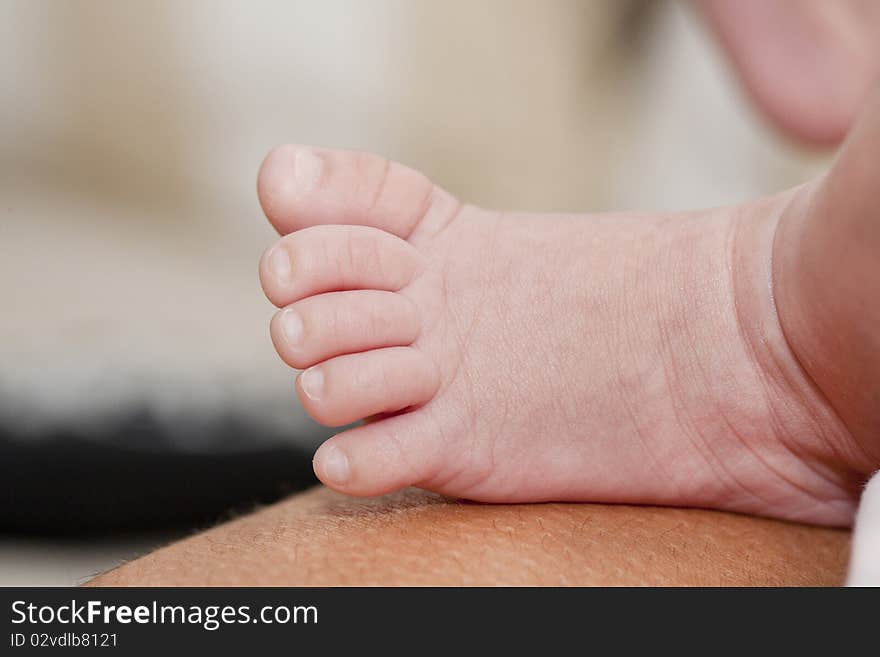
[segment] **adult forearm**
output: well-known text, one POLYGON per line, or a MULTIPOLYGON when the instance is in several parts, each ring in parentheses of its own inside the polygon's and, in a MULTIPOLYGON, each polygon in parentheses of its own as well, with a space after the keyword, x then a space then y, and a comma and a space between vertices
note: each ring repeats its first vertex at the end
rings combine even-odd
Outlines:
POLYGON ((632 584, 705 585, 841 584, 848 554, 849 533, 711 511, 579 504, 483 505, 456 502, 415 490, 375 499, 346 498, 320 487, 173 544, 94 579, 90 585, 628 585, 632 584))

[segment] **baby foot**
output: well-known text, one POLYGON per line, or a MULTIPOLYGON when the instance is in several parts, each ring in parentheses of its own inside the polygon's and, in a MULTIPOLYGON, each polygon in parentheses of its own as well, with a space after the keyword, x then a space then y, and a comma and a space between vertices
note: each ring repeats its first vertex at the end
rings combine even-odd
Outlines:
POLYGON ((281 309, 271 322, 271 336, 284 362, 303 371, 296 386, 304 407, 317 421, 338 427, 368 417, 368 423, 340 433, 322 445, 315 456, 315 472, 329 487, 358 496, 379 494, 410 485, 480 501, 511 502, 579 500, 705 506, 827 524, 850 524, 860 485, 878 464, 880 345, 877 338, 880 219, 868 212, 877 195, 874 173, 880 173, 880 111, 827 179, 742 207, 672 215, 546 215, 494 212, 462 204, 414 170, 372 155, 284 145, 271 152, 262 166, 258 184, 262 207, 283 237, 261 259, 261 280, 268 298, 281 309))

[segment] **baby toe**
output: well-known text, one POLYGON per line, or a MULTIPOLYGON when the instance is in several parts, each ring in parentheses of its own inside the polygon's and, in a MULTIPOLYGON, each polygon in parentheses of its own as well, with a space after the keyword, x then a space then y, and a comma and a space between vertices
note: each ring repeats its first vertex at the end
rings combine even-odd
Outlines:
POLYGON ((317 421, 328 426, 341 426, 377 414, 397 411, 429 401, 439 388, 439 374, 433 361, 420 351, 412 347, 391 347, 354 354, 349 354, 330 359, 303 372, 297 380, 297 389, 305 410, 317 421))
POLYGON ((334 292, 312 296, 292 304, 275 315, 270 326, 272 340, 283 361, 295 368, 306 368, 333 357, 387 347, 406 346, 412 344, 418 336, 421 326, 419 316, 414 303, 402 295, 381 290, 360 290, 356 291, 334 292))
POLYGON ((260 280, 266 295, 273 304, 282 307, 311 295, 334 291, 368 289, 397 291, 409 284, 421 269, 421 256, 411 245, 397 237, 377 229, 359 226, 330 225, 310 228, 285 236, 264 254, 260 264, 260 280))

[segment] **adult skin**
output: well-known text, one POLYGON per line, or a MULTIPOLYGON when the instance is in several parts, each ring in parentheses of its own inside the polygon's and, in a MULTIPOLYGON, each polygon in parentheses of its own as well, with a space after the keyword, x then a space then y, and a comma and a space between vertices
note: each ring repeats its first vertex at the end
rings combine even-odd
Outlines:
POLYGON ((414 489, 378 498, 351 498, 318 487, 163 548, 95 578, 88 586, 219 585, 357 586, 376 585, 840 585, 844 580, 849 548, 849 532, 719 512, 689 509, 580 504, 488 505, 459 502, 414 489))

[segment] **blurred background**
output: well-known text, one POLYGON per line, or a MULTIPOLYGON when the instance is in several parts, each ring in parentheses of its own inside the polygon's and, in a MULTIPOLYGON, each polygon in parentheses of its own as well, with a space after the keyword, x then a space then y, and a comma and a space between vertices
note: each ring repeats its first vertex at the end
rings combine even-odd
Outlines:
POLYGON ((256 261, 274 237, 255 200, 255 175, 265 153, 277 143, 294 142, 375 151, 422 170, 442 186, 473 203, 513 209, 568 211, 689 208, 737 202, 801 182, 822 166, 827 156, 800 151, 773 133, 743 97, 723 58, 690 4, 660 0, 416 0, 228 1, 0 0, 0 545, 0 584, 72 584, 192 530, 311 484, 310 451, 329 433, 304 417, 293 392, 293 373, 275 357, 266 329, 272 310, 259 291, 256 261))

